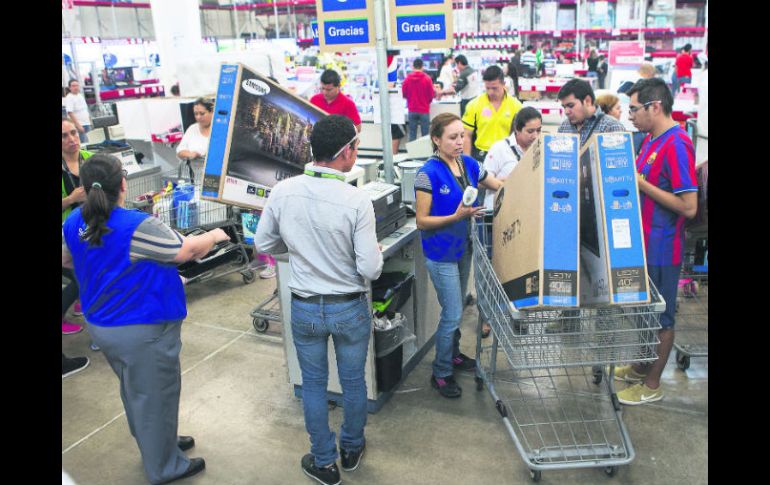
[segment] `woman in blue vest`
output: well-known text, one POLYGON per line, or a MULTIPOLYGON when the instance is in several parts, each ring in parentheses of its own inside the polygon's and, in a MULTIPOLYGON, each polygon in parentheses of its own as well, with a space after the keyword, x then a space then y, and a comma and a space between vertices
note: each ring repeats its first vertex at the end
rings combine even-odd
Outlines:
POLYGON ((476 361, 459 351, 460 332, 459 327, 462 316, 464 297, 470 272, 471 255, 470 236, 470 217, 481 217, 484 209, 477 199, 471 207, 462 204, 463 193, 468 186, 476 187, 481 186, 493 191, 502 186, 502 182, 486 174, 475 159, 462 153, 465 129, 460 118, 453 113, 441 113, 431 121, 430 133, 434 154, 419 171, 415 179, 417 228, 421 230, 422 246, 426 259, 426 265, 435 288, 442 310, 436 333, 436 356, 433 362, 432 386, 438 389, 442 396, 452 398, 461 396, 461 390, 453 376, 453 370, 473 370, 476 365, 476 361))
POLYGON ((118 158, 107 155, 94 155, 81 165, 80 179, 86 193, 86 201, 68 216, 63 225, 62 267, 73 267, 80 287, 81 302, 90 335, 101 349, 120 382, 120 391, 130 430, 140 449, 146 476, 151 484, 165 483, 196 474, 206 467, 203 458, 188 459, 183 451, 194 447, 193 437, 177 435, 177 429, 181 376, 179 357, 181 346, 180 332, 182 320, 186 317, 185 295, 176 264, 205 256, 216 243, 230 239, 220 228, 201 235, 184 237, 148 214, 123 208, 127 187, 125 173, 118 158))

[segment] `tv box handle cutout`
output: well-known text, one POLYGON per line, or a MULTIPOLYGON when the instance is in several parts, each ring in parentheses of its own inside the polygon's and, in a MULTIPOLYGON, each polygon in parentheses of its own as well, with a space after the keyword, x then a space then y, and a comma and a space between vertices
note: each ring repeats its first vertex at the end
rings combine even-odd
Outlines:
POLYGON ((464 190, 462 201, 464 206, 471 206, 476 200, 478 194, 478 190, 475 187, 469 186, 464 190))
POLYGON ((569 192, 565 191, 556 191, 552 193, 553 198, 561 199, 565 199, 569 198, 569 192))

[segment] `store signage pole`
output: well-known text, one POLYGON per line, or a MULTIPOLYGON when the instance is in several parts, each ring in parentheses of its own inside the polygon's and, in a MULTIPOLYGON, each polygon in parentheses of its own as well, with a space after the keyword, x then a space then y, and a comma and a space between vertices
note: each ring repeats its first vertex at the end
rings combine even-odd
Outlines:
POLYGON ((640 9, 639 30, 639 34, 638 38, 640 42, 644 41, 644 28, 646 24, 646 0, 640 0, 640 9))
POLYGON ((273 2, 274 10, 275 26, 276 34, 275 39, 281 38, 279 36, 279 29, 278 16, 277 5, 275 1, 273 2))
POLYGON ((391 121, 389 90, 387 76, 387 53, 386 51, 387 33, 385 7, 385 0, 374 0, 375 22, 376 48, 378 80, 381 120, 381 131, 383 160, 385 181, 390 184, 394 183, 393 153, 392 150, 392 136, 390 128, 390 119, 391 121))

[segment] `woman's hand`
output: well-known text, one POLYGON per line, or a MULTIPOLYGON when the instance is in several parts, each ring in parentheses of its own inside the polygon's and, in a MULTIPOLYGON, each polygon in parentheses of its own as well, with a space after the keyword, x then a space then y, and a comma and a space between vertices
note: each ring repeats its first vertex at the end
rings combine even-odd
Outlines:
POLYGON ((457 221, 472 217, 481 217, 485 209, 485 206, 468 206, 464 205, 461 201, 456 210, 454 216, 457 221))

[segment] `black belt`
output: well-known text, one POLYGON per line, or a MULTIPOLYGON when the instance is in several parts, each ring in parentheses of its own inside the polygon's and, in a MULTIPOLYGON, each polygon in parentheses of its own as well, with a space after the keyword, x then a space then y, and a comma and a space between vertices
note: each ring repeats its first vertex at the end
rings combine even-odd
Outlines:
POLYGON ((365 293, 361 292, 344 294, 334 295, 315 295, 308 297, 303 297, 293 293, 291 297, 304 302, 321 303, 323 298, 323 303, 335 303, 351 301, 359 298, 365 293))

